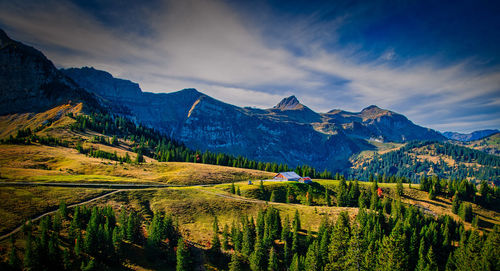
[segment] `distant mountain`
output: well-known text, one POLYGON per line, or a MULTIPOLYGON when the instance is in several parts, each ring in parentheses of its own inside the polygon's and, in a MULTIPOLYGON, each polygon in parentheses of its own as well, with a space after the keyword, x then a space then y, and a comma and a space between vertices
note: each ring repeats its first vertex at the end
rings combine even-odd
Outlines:
POLYGON ((379 142, 405 142, 413 140, 445 140, 444 136, 435 131, 416 125, 402 115, 374 106, 370 106, 356 113, 339 110, 333 110, 327 113, 317 113, 301 103, 295 96, 285 98, 273 108, 265 109, 243 108, 228 104, 210 97, 194 89, 187 89, 170 93, 156 94, 141 91, 139 85, 131 81, 115 78, 111 74, 88 67, 57 70, 51 62, 40 52, 35 49, 11 40, 1 31, 0 40, 0 91, 2 95, 0 115, 22 112, 31 112, 44 110, 67 102, 80 102, 93 108, 104 108, 111 113, 121 115, 156 129, 185 144, 192 149, 206 150, 244 156, 258 161, 285 163, 291 166, 307 164, 321 170, 325 168, 336 172, 350 167, 349 157, 364 150, 373 150, 379 142))
POLYGON ((477 140, 481 139, 500 132, 498 129, 488 129, 486 130, 481 130, 466 134, 454 132, 444 132, 443 134, 446 138, 459 141, 465 142, 477 140))
POLYGON ((478 150, 491 154, 495 155, 500 156, 500 132, 498 132, 480 139, 471 141, 463 142, 459 142, 458 145, 460 145, 465 146, 469 148, 478 150))
POLYGON ((39 51, 33 48, 12 40, 0 28, 0 115, 15 113, 32 112, 41 112, 59 105, 67 103, 85 102, 86 105, 95 108, 99 107, 99 103, 93 95, 81 88, 70 79, 63 74, 39 51))

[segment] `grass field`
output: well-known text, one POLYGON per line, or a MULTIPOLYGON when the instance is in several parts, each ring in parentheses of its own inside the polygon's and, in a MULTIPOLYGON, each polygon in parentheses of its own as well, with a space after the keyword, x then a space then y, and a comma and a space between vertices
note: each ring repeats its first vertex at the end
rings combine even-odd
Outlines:
POLYGON ((152 162, 140 164, 121 164, 111 160, 88 157, 79 153, 75 149, 60 147, 52 147, 37 145, 0 145, 0 177, 13 181, 88 182, 137 182, 160 183, 184 185, 221 183, 235 181, 273 177, 272 173, 253 170, 202 164, 174 162, 152 162))
POLYGON ((27 220, 32 217, 58 207, 62 199, 68 204, 80 202, 99 195, 107 190, 97 189, 69 188, 55 187, 12 187, 0 186, 0 235, 20 225, 22 221, 27 220))

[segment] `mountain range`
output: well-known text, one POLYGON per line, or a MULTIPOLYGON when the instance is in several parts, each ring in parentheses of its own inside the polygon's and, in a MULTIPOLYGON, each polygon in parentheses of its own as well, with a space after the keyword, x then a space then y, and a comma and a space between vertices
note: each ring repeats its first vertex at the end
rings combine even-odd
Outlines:
POLYGON ((467 134, 454 132, 444 132, 443 135, 447 138, 453 140, 464 142, 467 142, 482 139, 484 138, 500 132, 498 129, 487 129, 485 130, 481 130, 472 132, 467 134))
POLYGON ((338 171, 350 167, 350 157, 366 150, 376 150, 380 142, 392 142, 403 143, 415 140, 424 141, 428 140, 443 141, 448 139, 437 131, 416 125, 401 114, 372 105, 365 108, 359 112, 351 112, 335 109, 325 113, 315 112, 303 104, 294 96, 286 97, 273 108, 261 109, 234 106, 215 99, 194 89, 189 89, 168 93, 153 93, 143 92, 137 83, 122 79, 115 78, 107 72, 87 67, 80 68, 58 69, 38 50, 11 39, 0 29, 0 93, 3 97, 0 103, 0 115, 24 112, 40 112, 59 104, 82 102, 86 107, 88 112, 98 110, 124 116, 136 122, 150 126, 193 149, 206 150, 244 156, 254 160, 285 163, 291 166, 306 164, 322 170, 338 171))

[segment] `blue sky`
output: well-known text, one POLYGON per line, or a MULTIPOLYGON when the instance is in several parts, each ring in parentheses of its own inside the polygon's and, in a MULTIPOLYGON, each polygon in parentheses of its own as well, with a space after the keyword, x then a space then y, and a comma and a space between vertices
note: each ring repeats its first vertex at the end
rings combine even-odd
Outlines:
POLYGON ((324 112, 337 108, 356 112, 372 104, 404 114, 415 123, 442 131, 468 132, 479 129, 500 128, 500 30, 500 5, 493 1, 244 1, 227 0, 139 1, 98 0, 76 1, 12 1, 0 0, 0 26, 13 38, 34 46, 42 51, 59 67, 73 67, 90 66, 108 71, 115 76, 138 82, 144 91, 167 92, 193 87, 220 100, 240 106, 271 107, 284 97, 295 94, 302 103, 319 112, 324 112))

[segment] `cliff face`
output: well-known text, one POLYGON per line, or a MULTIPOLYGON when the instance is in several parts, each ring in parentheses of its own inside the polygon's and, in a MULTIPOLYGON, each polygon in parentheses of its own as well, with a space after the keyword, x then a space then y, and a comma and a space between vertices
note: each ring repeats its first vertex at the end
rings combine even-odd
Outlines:
POLYGON ((0 93, 1 97, 0 104, 0 115, 23 112, 40 112, 64 103, 84 101, 94 106, 98 106, 97 101, 87 92, 80 88, 70 79, 64 75, 39 51, 33 48, 12 40, 0 29, 0 93))

